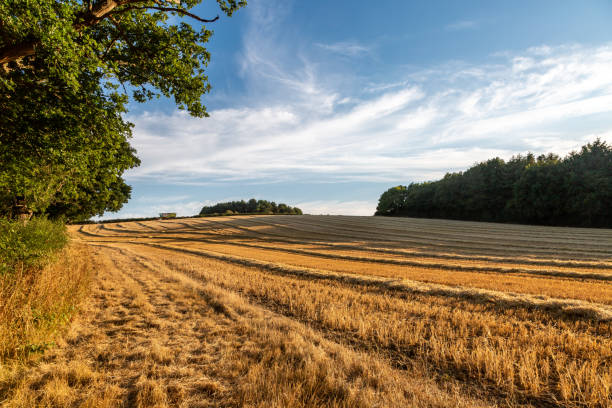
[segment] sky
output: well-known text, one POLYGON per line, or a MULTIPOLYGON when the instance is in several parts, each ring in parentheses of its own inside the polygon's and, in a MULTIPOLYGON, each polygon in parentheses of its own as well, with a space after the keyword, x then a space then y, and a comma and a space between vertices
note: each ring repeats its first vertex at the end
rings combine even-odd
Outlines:
MULTIPOLYGON (((126 119, 135 124, 132 142, 143 164, 123 175, 132 188, 132 198, 118 213, 106 213, 104 218, 154 216, 165 211, 196 215, 203 205, 255 197, 300 207, 307 214, 373 215, 380 194, 392 186, 438 179, 448 172, 463 171, 474 164, 497 156, 506 160, 519 153, 556 153, 562 156, 597 138, 612 143, 612 2, 606 0, 572 1, 395 1, 249 0, 247 7, 206 27, 215 31, 207 47, 212 56, 207 72, 213 90, 202 98, 211 117, 197 119, 178 109, 172 100, 161 99, 141 104, 131 102, 126 119)), ((193 11, 206 19, 221 13, 214 1, 206 0, 193 11)))

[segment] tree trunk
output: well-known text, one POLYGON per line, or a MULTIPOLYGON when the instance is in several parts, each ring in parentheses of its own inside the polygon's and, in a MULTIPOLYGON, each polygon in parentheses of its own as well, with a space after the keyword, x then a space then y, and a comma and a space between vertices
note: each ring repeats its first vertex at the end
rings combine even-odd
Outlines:
POLYGON ((17 219, 21 221, 25 224, 29 221, 32 216, 33 212, 28 207, 24 199, 18 199, 14 203, 11 213, 13 219, 17 219))

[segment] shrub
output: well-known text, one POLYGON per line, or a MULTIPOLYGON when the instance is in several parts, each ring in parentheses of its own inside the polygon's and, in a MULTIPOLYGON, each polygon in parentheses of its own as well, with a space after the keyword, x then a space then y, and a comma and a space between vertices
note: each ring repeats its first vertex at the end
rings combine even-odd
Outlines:
POLYGON ((68 238, 64 224, 58 221, 51 221, 44 218, 35 218, 26 223, 4 219, 0 219, 0 275, 13 273, 17 269, 26 269, 40 267, 51 260, 57 252, 67 244, 68 238))

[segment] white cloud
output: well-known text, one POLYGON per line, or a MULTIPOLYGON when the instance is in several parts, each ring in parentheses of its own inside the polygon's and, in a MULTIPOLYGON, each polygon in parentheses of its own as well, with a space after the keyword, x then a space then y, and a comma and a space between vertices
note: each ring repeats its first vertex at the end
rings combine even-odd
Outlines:
POLYGON ((373 215, 376 209, 377 202, 360 201, 320 200, 316 201, 301 202, 296 204, 305 214, 318 215, 357 215, 366 216, 373 215))
MULTIPOLYGON (((240 63, 248 93, 235 101, 233 109, 212 110, 210 118, 197 120, 180 111, 169 115, 145 114, 128 118, 136 124, 133 143, 142 159, 141 167, 128 173, 131 179, 197 184, 239 181, 265 183, 281 182, 386 181, 416 181, 436 178, 451 170, 458 170, 494 156, 505 158, 528 151, 564 153, 599 135, 606 141, 612 131, 612 46, 540 46, 517 53, 497 53, 493 63, 475 65, 462 62, 454 62, 417 71, 410 71, 385 83, 375 83, 367 78, 354 78, 351 73, 325 70, 310 48, 286 44, 277 29, 279 18, 260 2, 253 9, 255 21, 245 37, 240 63)), ((326 46, 349 48, 350 42, 326 46)))

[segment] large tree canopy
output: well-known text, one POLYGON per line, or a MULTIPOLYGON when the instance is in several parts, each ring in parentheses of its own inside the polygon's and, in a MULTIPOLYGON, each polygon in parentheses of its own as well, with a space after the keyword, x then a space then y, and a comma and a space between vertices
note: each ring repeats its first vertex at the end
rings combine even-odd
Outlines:
MULTIPOLYGON (((134 88, 133 95, 139 102, 160 94, 168 97, 173 96, 179 107, 188 109, 193 115, 202 116, 207 113, 199 98, 210 89, 203 69, 211 58, 204 45, 212 34, 204 25, 198 30, 181 19, 175 24, 169 23, 169 15, 185 17, 198 23, 213 22, 219 17, 204 19, 188 11, 202 0, 36 0, 7 0, 0 3, 0 64, 4 71, 1 84, 7 90, 20 85, 20 77, 35 75, 38 80, 78 88, 82 71, 102 73, 104 79, 110 83, 131 84, 134 88)), ((245 4, 244 0, 216 0, 222 11, 229 15, 245 4)))
MULTIPOLYGON (((129 97, 141 103, 157 96, 173 97, 178 107, 197 117, 207 116, 201 97, 211 89, 204 70, 211 57, 205 47, 211 33, 204 24, 219 19, 199 17, 190 10, 202 0, 36 0, 5 0, 0 5, 0 214, 11 214, 19 206, 35 212, 72 218, 84 218, 110 210, 118 210, 129 197, 130 189, 121 177, 124 171, 140 164, 128 142, 132 125, 122 119, 129 97)), ((229 16, 247 2, 241 0, 216 0, 222 12, 229 16)))

